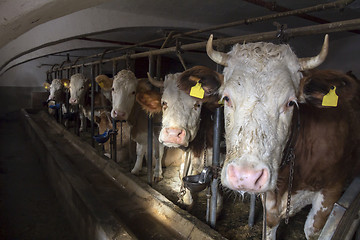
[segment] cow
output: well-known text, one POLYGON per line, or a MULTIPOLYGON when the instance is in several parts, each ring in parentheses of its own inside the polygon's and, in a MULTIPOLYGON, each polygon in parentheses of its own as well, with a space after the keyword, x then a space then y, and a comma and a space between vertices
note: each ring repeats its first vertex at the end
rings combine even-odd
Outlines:
POLYGON ((341 194, 348 180, 359 173, 360 141, 360 128, 358 122, 360 118, 360 82, 346 75, 335 71, 316 70, 310 71, 322 63, 326 57, 328 49, 328 36, 326 35, 320 54, 310 58, 298 58, 289 45, 260 42, 234 45, 227 54, 213 50, 212 45, 213 38, 211 34, 206 47, 208 56, 215 62, 224 66, 224 83, 214 88, 204 84, 204 88, 212 88, 216 93, 220 93, 225 102, 224 113, 225 127, 226 157, 221 174, 222 185, 237 192, 265 193, 266 219, 266 239, 276 239, 276 230, 281 220, 300 211, 305 205, 313 204, 305 223, 304 230, 307 239, 317 239, 334 204, 341 194))
MULTIPOLYGON (((162 123, 162 127, 159 136, 159 141, 168 147, 180 148, 191 153, 193 157, 189 170, 184 169, 184 163, 181 167, 182 176, 187 171, 191 174, 197 174, 201 172, 204 167, 204 160, 207 166, 211 166, 213 141, 213 120, 211 116, 218 104, 219 97, 213 95, 209 96, 205 89, 203 98, 199 98, 193 97, 180 89, 186 88, 188 80, 194 83, 211 80, 222 83, 222 75, 217 73, 207 67, 197 66, 181 73, 171 74, 166 75, 164 81, 155 80, 149 76, 149 78, 154 85, 163 89, 162 93, 154 91, 150 93, 157 97, 153 100, 148 91, 137 96, 138 100, 142 106, 145 106, 148 112, 152 113, 160 108, 163 114, 162 123), (205 160, 201 159, 203 155, 206 155, 205 160), (161 102, 156 100, 161 97, 161 102)), ((189 210, 194 206, 193 196, 187 191, 183 199, 189 210)), ((217 213, 221 211, 222 197, 218 192, 218 208, 217 213)))
MULTIPOLYGON (((136 100, 136 95, 142 92, 150 90, 151 86, 146 79, 138 79, 132 71, 124 69, 118 72, 114 77, 112 87, 112 104, 111 117, 117 120, 127 121, 127 124, 131 127, 130 133, 131 139, 136 142, 136 161, 135 165, 131 171, 131 174, 138 175, 142 168, 143 160, 144 156, 147 152, 148 121, 147 115, 136 100)), ((162 179, 162 166, 161 164, 164 148, 157 140, 156 128, 154 128, 154 149, 159 151, 153 151, 153 155, 155 160, 154 178, 157 182, 162 179), (154 156, 158 153, 158 157, 154 156)), ((158 114, 154 114, 154 121, 160 121, 161 116, 158 114)))
MULTIPOLYGON (((48 110, 50 115, 55 115, 56 110, 49 107, 59 103, 62 111, 62 114, 66 114, 68 111, 72 111, 72 109, 68 109, 66 102, 66 96, 68 92, 68 88, 70 80, 66 79, 53 79, 50 84, 46 82, 45 84, 44 82, 44 86, 49 92, 49 96, 47 100, 48 105, 49 109, 48 110)), ((68 120, 66 119, 64 123, 66 127, 68 124, 68 120)))
MULTIPOLYGON (((80 131, 84 130, 86 126, 86 118, 91 119, 91 109, 90 86, 90 80, 86 78, 82 73, 78 73, 71 76, 69 85, 70 93, 69 103, 72 105, 78 105, 80 114, 80 131)), ((99 120, 103 111, 108 111, 111 106, 110 101, 106 98, 104 94, 96 92, 94 95, 94 107, 96 108, 94 111, 94 119, 96 124, 99 125, 99 120)))

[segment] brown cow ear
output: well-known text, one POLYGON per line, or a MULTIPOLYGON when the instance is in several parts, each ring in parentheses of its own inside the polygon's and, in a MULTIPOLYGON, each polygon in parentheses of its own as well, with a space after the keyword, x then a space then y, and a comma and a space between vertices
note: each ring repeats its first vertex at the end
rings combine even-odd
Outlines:
POLYGON ((136 94, 136 100, 147 113, 151 115, 156 113, 160 113, 162 111, 161 104, 161 94, 155 91, 143 91, 145 92, 140 92, 136 94))
POLYGON ((98 75, 95 79, 95 80, 101 88, 105 91, 111 91, 113 82, 113 79, 108 77, 105 75, 98 75))
POLYGON ((200 83, 202 88, 204 91, 204 97, 203 101, 207 101, 207 98, 217 94, 218 90, 223 82, 223 76, 215 71, 209 68, 202 66, 196 66, 182 73, 178 79, 178 87, 183 91, 189 94, 192 87, 196 85, 196 83, 200 83))

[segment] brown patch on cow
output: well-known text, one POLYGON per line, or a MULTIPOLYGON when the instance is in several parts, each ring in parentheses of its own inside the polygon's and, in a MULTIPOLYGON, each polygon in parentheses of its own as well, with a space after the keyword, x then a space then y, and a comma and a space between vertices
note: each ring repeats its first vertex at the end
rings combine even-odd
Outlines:
POLYGON ((144 111, 151 115, 154 114, 159 113, 162 111, 161 104, 161 95, 160 93, 153 90, 151 85, 148 81, 147 79, 140 79, 137 86, 136 93, 136 100, 140 105, 144 111))
POLYGON ((205 92, 204 97, 201 101, 206 102, 213 102, 214 98, 219 98, 218 93, 219 88, 223 82, 223 75, 222 75, 211 69, 203 66, 196 66, 183 72, 178 79, 178 85, 179 89, 189 94, 191 89, 198 81, 201 85, 205 92))
POLYGON ((161 94, 154 91, 147 91, 145 92, 141 92, 136 94, 136 100, 141 106, 144 111, 151 115, 156 113, 160 113, 162 111, 161 102, 161 94))

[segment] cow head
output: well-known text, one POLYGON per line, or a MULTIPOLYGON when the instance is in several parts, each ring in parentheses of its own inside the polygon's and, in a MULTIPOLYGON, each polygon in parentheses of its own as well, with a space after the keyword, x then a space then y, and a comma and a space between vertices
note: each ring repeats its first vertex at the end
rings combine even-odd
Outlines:
POLYGON ((47 101, 56 101, 56 102, 64 100, 63 99, 64 93, 66 89, 65 86, 70 84, 68 79, 55 79, 53 80, 52 80, 51 84, 47 83, 48 84, 44 84, 45 88, 49 90, 49 96, 47 101))
POLYGON ((212 36, 210 36, 207 46, 207 52, 210 58, 216 62, 225 66, 224 71, 224 84, 219 88, 225 103, 224 109, 226 148, 227 148, 226 159, 222 170, 221 179, 223 185, 236 191, 263 192, 275 189, 277 180, 280 162, 282 158, 282 154, 289 137, 291 122, 294 108, 297 104, 301 74, 300 70, 314 68, 323 62, 327 54, 328 40, 327 35, 321 52, 317 57, 299 60, 288 45, 278 45, 263 42, 234 45, 231 51, 226 54, 212 50, 212 36))
MULTIPOLYGON (((201 99, 189 96, 188 92, 197 82, 206 81, 212 82, 209 78, 218 79, 220 75, 208 68, 204 67, 194 67, 182 73, 172 74, 167 75, 164 82, 157 81, 149 77, 150 82, 159 87, 163 88, 163 93, 157 93, 157 100, 161 96, 161 105, 156 106, 157 101, 155 97, 151 97, 150 93, 139 94, 137 97, 138 102, 143 106, 146 105, 146 111, 155 112, 148 109, 156 109, 160 106, 163 114, 162 121, 162 128, 160 132, 159 139, 160 142, 169 147, 187 147, 191 141, 195 138, 199 128, 201 109, 204 103, 205 105, 213 95, 209 98, 207 91, 205 90, 204 98, 201 99), (199 72, 205 73, 199 78, 199 72)), ((217 86, 221 85, 218 81, 217 86)), ((154 96, 154 92, 151 94, 154 96)))
POLYGON ((127 120, 131 112, 135 102, 135 96, 138 86, 139 80, 135 77, 134 73, 129 70, 122 70, 117 73, 113 80, 112 89, 112 106, 111 117, 115 119, 122 120, 127 120))
POLYGON ((84 103, 85 99, 85 97, 89 89, 90 85, 90 81, 82 74, 78 73, 73 75, 72 75, 70 79, 70 84, 69 88, 70 90, 70 96, 69 103, 73 105, 82 104, 84 103))

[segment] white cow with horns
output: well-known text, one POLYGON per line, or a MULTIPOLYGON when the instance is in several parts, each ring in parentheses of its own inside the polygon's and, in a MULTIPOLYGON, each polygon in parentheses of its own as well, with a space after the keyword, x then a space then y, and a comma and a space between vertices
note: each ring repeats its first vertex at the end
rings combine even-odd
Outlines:
MULTIPOLYGON (((266 193, 267 229, 266 239, 276 239, 276 231, 281 219, 287 218, 288 214, 292 215, 308 204, 312 204, 312 208, 307 218, 304 229, 307 239, 313 239, 318 237, 334 203, 341 193, 345 180, 337 176, 339 183, 329 185, 322 179, 329 179, 327 171, 340 170, 337 164, 342 163, 353 167, 346 167, 342 165, 341 171, 350 175, 357 166, 350 154, 341 154, 347 147, 356 157, 356 149, 341 145, 337 151, 338 154, 332 153, 332 145, 326 142, 326 133, 329 129, 318 123, 320 119, 312 119, 327 110, 328 115, 342 107, 335 108, 320 106, 318 107, 311 103, 312 99, 321 98, 335 85, 339 95, 348 88, 356 89, 355 81, 345 78, 340 83, 323 81, 320 90, 313 91, 309 87, 309 82, 319 89, 320 80, 309 79, 307 83, 302 82, 303 75, 302 71, 315 68, 323 62, 326 57, 328 49, 328 36, 326 35, 320 54, 314 57, 303 59, 298 58, 287 44, 278 45, 270 43, 260 42, 234 45, 231 51, 227 53, 223 53, 213 50, 212 45, 213 38, 211 34, 207 44, 207 54, 215 62, 224 66, 224 84, 216 86, 225 102, 224 116, 225 120, 226 157, 220 178, 223 186, 238 192, 266 193), (292 189, 289 190, 288 183, 290 165, 281 164, 283 158, 289 156, 286 152, 287 146, 294 147, 295 159, 292 189), (307 144, 305 129, 311 129, 324 129, 316 136, 317 140, 307 144), (321 158, 327 158, 326 163, 312 168, 307 167, 315 161, 319 162, 321 158), (301 120, 307 109, 314 109, 312 114, 301 120), (287 208, 288 194, 291 190, 291 204, 287 208), (323 155, 315 157, 315 153, 326 150, 323 155), (304 95, 305 91, 310 91, 310 95, 304 95), (302 122, 298 126, 295 122, 302 122)), ((349 115, 344 109, 343 114, 347 114, 351 120, 344 129, 336 128, 335 131, 345 133, 337 137, 355 138, 344 130, 354 128, 353 110, 349 115)), ((351 99, 359 99, 348 95, 341 98, 342 104, 351 99)), ((332 121, 334 117, 329 117, 324 123, 332 121)), ((203 88, 209 88, 208 83, 203 83, 203 88)), ((341 121, 347 121, 345 117, 341 121)))

